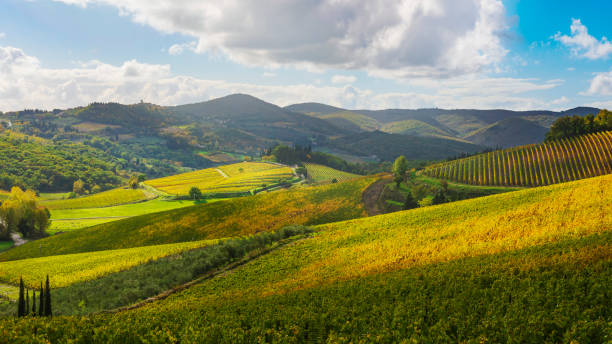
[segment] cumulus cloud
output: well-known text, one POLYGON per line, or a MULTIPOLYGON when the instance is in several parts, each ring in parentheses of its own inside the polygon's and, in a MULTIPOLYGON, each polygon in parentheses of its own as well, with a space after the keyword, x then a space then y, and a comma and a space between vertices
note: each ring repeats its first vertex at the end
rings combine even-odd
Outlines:
POLYGON ((331 82, 335 84, 351 84, 355 82, 357 80, 355 76, 341 75, 335 75, 331 78, 331 82))
POLYGON ((185 50, 188 50, 195 51, 197 46, 197 42, 188 42, 190 43, 175 44, 171 46, 168 50, 169 55, 178 55, 182 54, 185 50))
POLYGON ((594 78, 591 81, 589 89, 585 93, 589 95, 599 95, 612 96, 612 70, 609 72, 596 73, 594 78))
POLYGON ((571 35, 562 35, 559 31, 553 38, 557 41, 570 48, 573 54, 577 56, 593 60, 597 59, 606 58, 612 53, 612 44, 605 36, 600 40, 590 35, 586 26, 582 24, 580 19, 573 19, 570 27, 571 31, 571 35))
POLYGON ((107 102, 135 103, 142 99, 164 105, 174 105, 203 101, 233 93, 247 93, 281 106, 302 102, 317 101, 340 107, 369 109, 434 107, 453 108, 496 108, 525 109, 546 108, 548 104, 543 100, 523 94, 551 89, 562 84, 562 80, 542 81, 535 79, 457 77, 444 80, 426 80, 422 79, 406 82, 405 88, 413 91, 390 93, 378 93, 346 84, 333 86, 316 84, 264 85, 230 82, 222 80, 209 80, 173 74, 169 65, 149 64, 132 60, 116 65, 95 61, 81 63, 71 68, 56 69, 43 67, 36 57, 30 56, 18 48, 0 46, 0 110, 4 111, 28 108, 63 108, 83 105, 94 101, 107 102))
MULTIPOLYGON (((425 77, 447 77, 478 72, 500 62, 507 52, 500 41, 500 34, 507 29, 505 11, 501 0, 318 0, 307 1, 241 0, 212 1, 192 0, 173 1, 167 0, 55 0, 82 6, 93 3, 110 5, 119 9, 120 13, 131 17, 133 21, 150 26, 164 33, 180 33, 197 39, 196 51, 225 55, 234 61, 247 65, 266 66, 287 65, 310 69, 362 69, 378 76, 394 78, 425 77)), ((182 52, 185 48, 179 45, 170 50, 175 53, 182 52)))

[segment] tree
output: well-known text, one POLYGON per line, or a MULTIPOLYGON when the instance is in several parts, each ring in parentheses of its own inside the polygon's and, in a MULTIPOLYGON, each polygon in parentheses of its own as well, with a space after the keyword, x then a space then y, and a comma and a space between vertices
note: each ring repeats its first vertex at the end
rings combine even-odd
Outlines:
POLYGON ((36 316, 36 297, 35 290, 33 290, 32 299, 32 303, 31 314, 34 316, 36 316))
POLYGON ((39 301, 39 306, 38 315, 40 316, 44 316, 44 291, 42 282, 42 280, 40 284, 39 301))
POLYGON ((141 174, 139 175, 138 176, 138 180, 139 184, 140 182, 144 182, 146 179, 146 175, 142 174, 141 174))
POLYGON ((23 280, 20 276, 19 294, 18 303, 18 312, 17 317, 21 317, 25 316, 25 309, 24 290, 24 285, 23 280))
POLYGON ((80 179, 79 179, 73 183, 73 192, 79 195, 81 195, 85 193, 85 186, 84 182, 80 179))
POLYGON ((334 177, 331 181, 331 183, 338 183, 338 180, 335 178, 334 177))
POLYGON ((44 207, 38 205, 35 193, 31 190, 23 191, 17 187, 13 187, 8 199, 1 204, 0 209, 0 237, 7 237, 12 232, 20 232, 26 238, 36 238, 44 236, 49 225, 50 212, 44 207))
POLYGON ((393 165, 393 170, 392 170, 397 187, 399 187, 400 183, 404 180, 408 167, 408 163, 405 157, 402 155, 396 159, 393 165))
POLYGON ((134 176, 131 176, 128 182, 129 187, 133 189, 137 189, 139 184, 139 178, 137 176, 133 175, 134 176))
POLYGON ((49 276, 47 274, 45 289, 45 303, 44 310, 45 316, 52 316, 51 301, 51 292, 49 280, 49 276))
POLYGON ((26 289, 25 304, 25 314, 23 315, 28 315, 30 311, 30 305, 29 300, 30 302, 29 293, 29 289, 26 289))
POLYGON ((440 191, 436 193, 432 201, 432 203, 433 205, 445 203, 446 201, 446 197, 444 193, 445 192, 440 191))
POLYGON ((445 194, 448 193, 448 182, 446 180, 442 180, 441 182, 441 186, 445 194))
POLYGON ((418 203, 417 202, 413 196, 411 192, 408 192, 406 196, 406 198, 404 202, 404 210, 406 210, 416 208, 418 207, 418 203))
POLYGON ((195 201, 200 199, 202 197, 202 193, 200 189, 199 188, 194 186, 190 188, 189 193, 190 198, 191 198, 195 201))

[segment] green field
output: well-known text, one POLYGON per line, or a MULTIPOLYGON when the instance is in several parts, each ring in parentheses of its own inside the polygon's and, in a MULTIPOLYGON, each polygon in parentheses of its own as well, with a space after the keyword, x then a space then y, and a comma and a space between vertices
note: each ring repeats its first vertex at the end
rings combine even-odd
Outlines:
POLYGON ((132 311, 81 317, 17 320, 10 318, 0 320, 0 328, 8 342, 27 337, 55 342, 77 337, 82 342, 223 342, 414 342, 606 342, 610 332, 608 292, 612 286, 612 235, 612 190, 608 187, 612 181, 611 175, 573 182, 524 190, 379 216, 319 225, 315 236, 271 252, 227 274, 223 274, 162 300, 132 311))
MULTIPOLYGON (((294 189, 285 191, 260 194, 250 197, 243 197, 124 219, 50 237, 23 245, 0 254, 0 261, 12 260, 45 256, 125 248, 198 240, 245 236, 279 229, 287 225, 298 224, 312 225, 361 217, 366 215, 361 202, 361 192, 378 178, 376 177, 362 177, 350 181, 322 186, 294 189)), ((163 202, 156 200, 149 202, 163 202)))
POLYGON ((329 167, 322 165, 310 163, 305 163, 305 168, 306 167, 309 179, 316 183, 329 182, 335 179, 337 181, 344 181, 359 177, 358 175, 342 171, 329 167))
POLYGON ((13 246, 13 242, 11 241, 0 241, 0 252, 4 251, 12 247, 13 246))
POLYGON ((72 209, 96 208, 113 206, 123 204, 133 203, 147 200, 155 197, 156 196, 141 189, 114 189, 112 190, 106 191, 88 196, 71 199, 51 200, 44 200, 40 203, 51 210, 72 209))
POLYGON ((289 167, 270 163, 250 162, 243 162, 237 164, 225 165, 217 167, 146 181, 146 184, 169 194, 176 195, 187 195, 191 187, 197 187, 204 193, 242 193, 247 192, 278 183, 281 179, 290 179, 294 177, 293 171, 289 167))

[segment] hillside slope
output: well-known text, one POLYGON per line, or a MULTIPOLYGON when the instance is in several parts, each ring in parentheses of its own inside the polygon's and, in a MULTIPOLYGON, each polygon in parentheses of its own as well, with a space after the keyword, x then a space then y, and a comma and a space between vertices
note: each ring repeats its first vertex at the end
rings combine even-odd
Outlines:
POLYGON ((538 124, 537 122, 521 118, 508 118, 479 129, 464 138, 471 142, 482 145, 505 148, 522 145, 539 143, 543 141, 548 130, 548 128, 538 124))
POLYGON ((36 339, 54 342, 77 337, 84 341, 135 341, 146 337, 161 342, 252 342, 264 339, 269 342, 353 342, 364 341, 465 342, 480 341, 503 342, 605 342, 610 332, 608 292, 611 286, 612 213, 608 211, 612 205, 611 175, 580 181, 520 191, 420 209, 318 226, 317 235, 263 256, 230 273, 221 275, 168 298, 136 310, 106 315, 53 319, 1 320, 0 327, 9 341, 32 336, 31 328, 37 328, 36 339))
POLYGON ((429 176, 448 180, 477 185, 536 186, 546 185, 602 175, 612 173, 612 132, 600 132, 598 133, 535 145, 522 146, 480 154, 462 159, 444 162, 430 166, 424 169, 423 173, 429 176))
POLYGON ((0 254, 0 261, 4 261, 72 253, 86 252, 209 239, 244 236, 260 232, 277 230, 286 225, 297 224, 313 225, 366 216, 361 201, 361 195, 363 190, 377 179, 376 177, 363 177, 350 181, 316 187, 297 188, 286 191, 269 193, 194 206, 163 212, 129 218, 58 235, 25 244, 0 254))

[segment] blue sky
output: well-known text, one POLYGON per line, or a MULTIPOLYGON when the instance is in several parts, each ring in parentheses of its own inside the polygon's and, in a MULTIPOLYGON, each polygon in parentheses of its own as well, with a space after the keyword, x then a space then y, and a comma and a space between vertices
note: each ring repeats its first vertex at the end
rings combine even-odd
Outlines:
POLYGON ((357 0, 345 3, 324 0, 302 1, 224 1, 224 5, 211 1, 81 0, 3 0, 0 4, 0 111, 29 107, 47 108, 76 106, 98 101, 136 102, 140 100, 166 105, 197 102, 237 92, 248 93, 279 105, 311 101, 352 108, 416 108, 427 107, 460 108, 563 109, 585 105, 612 108, 612 45, 606 37, 612 37, 609 21, 612 5, 610 1, 426 0, 357 0))

